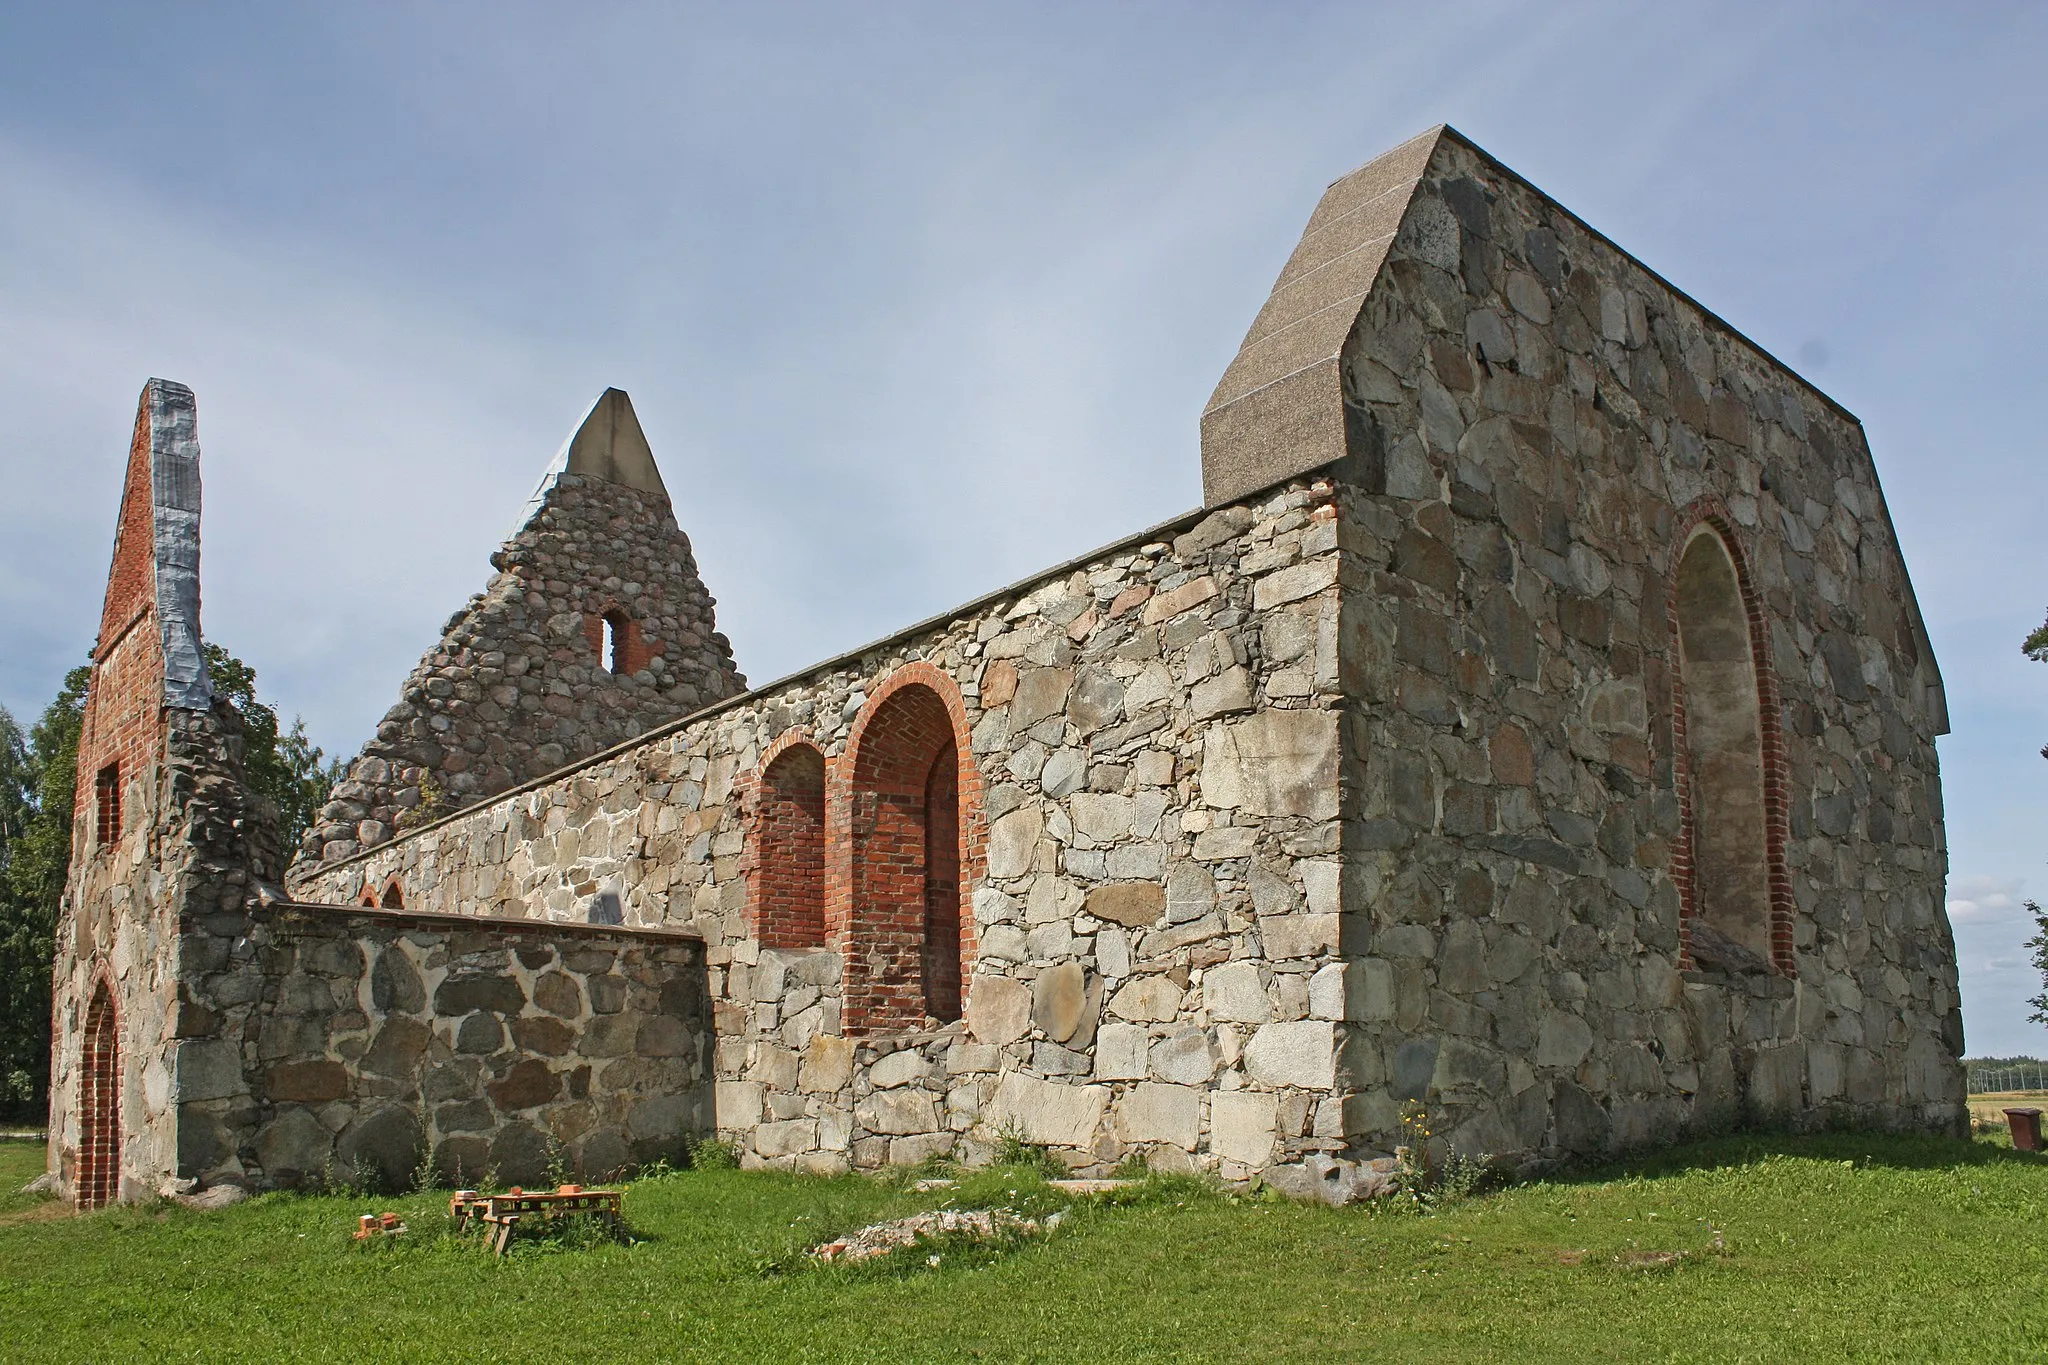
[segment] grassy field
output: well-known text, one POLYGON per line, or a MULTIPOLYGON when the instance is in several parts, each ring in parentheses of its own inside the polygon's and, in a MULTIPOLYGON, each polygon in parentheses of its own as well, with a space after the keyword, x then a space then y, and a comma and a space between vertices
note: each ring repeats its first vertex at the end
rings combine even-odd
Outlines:
POLYGON ((1969 1096, 1968 1101, 1973 1120, 1979 1129, 2005 1130, 2009 1123, 2003 1111, 2011 1107, 2031 1107, 2048 1110, 2048 1091, 1978 1092, 1969 1096))
MULTIPOLYGON (((1524 1185, 1424 1216, 1227 1197, 1189 1182, 1148 1182, 1117 1204, 1083 1200, 1050 1237, 1006 1251, 917 1253, 878 1267, 813 1266, 801 1252, 827 1235, 942 1202, 1050 1206, 1060 1202, 1025 1168, 977 1173, 955 1190, 926 1193, 879 1181, 697 1170, 631 1186, 626 1205, 638 1242, 573 1248, 533 1239, 501 1261, 447 1231, 444 1197, 265 1197, 221 1213, 127 1208, 77 1218, 18 1195, 0 1200, 0 1352, 7 1360, 232 1359, 915 1361, 986 1360, 2043 1360, 2048 1345, 2048 1161, 1989 1140, 1970 1142, 1834 1135, 1805 1138, 1726 1138, 1566 1180, 1524 1185), (392 1208, 413 1230, 394 1244, 360 1247, 349 1236, 357 1213, 392 1208)), ((0 1144, 0 1188, 15 1190, 39 1169, 37 1148, 0 1144)))

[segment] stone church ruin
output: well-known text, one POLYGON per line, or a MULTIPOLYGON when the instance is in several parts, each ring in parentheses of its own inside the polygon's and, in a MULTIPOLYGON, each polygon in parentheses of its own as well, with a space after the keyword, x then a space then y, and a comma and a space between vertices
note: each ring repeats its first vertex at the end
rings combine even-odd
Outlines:
POLYGON ((1454 131, 1439 127, 1331 184, 1201 418, 1202 508, 764 687, 741 679, 627 396, 607 390, 549 469, 483 591, 454 616, 296 851, 244 784, 235 714, 213 698, 199 652, 199 452, 192 392, 152 379, 138 415, 81 742, 77 838, 57 964, 50 1167, 85 1206, 197 1185, 289 1186, 335 1174, 401 1182, 424 1160, 451 1177, 535 1181, 552 1160, 598 1176, 721 1136, 750 1163, 827 1171, 986 1153, 1006 1133, 1047 1145, 1084 1172, 1126 1159, 1238 1178, 1314 1156, 1387 1152, 1412 1101, 1451 1148, 1530 1164, 1668 1139, 1741 1110, 1956 1132, 1964 1122, 1961 1033, 1935 738, 1947 730, 1942 686, 1860 424, 1826 396, 1454 131))

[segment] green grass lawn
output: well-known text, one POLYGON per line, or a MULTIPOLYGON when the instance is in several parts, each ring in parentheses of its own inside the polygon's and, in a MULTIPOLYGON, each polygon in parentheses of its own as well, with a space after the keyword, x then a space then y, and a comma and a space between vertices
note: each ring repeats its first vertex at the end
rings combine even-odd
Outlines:
MULTIPOLYGON (((1027 1170, 980 1172, 956 1190, 923 1194, 884 1182, 701 1170, 632 1185, 626 1206, 638 1243, 573 1249, 532 1239, 502 1261, 446 1232, 445 1197, 265 1197, 221 1213, 128 1209, 57 1219, 20 1197, 0 1204, 0 1352, 6 1359, 809 1360, 2028 1360, 2048 1358, 2048 1161, 1994 1143, 1832 1135, 1716 1140, 1566 1180, 1524 1185, 1427 1216, 1225 1197, 1187 1182, 1156 1182, 1118 1206, 1084 1202, 1051 1236, 1004 1253, 921 1255, 866 1269, 810 1266, 800 1252, 825 1236, 919 1208, 1050 1198, 1027 1170), (413 1231, 389 1246, 359 1247, 348 1235, 361 1211, 399 1210, 413 1231)), ((16 1189, 40 1169, 40 1149, 0 1143, 0 1188, 16 1189)))

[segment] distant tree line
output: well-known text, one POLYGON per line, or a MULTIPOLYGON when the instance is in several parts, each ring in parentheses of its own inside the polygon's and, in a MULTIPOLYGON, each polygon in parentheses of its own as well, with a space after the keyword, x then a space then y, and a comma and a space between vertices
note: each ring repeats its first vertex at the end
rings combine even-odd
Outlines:
MULTIPOLYGON (((54 933, 70 860, 79 738, 90 666, 69 670, 57 695, 26 734, 6 708, 0 706, 0 1119, 40 1121, 47 1109, 54 933)), ((301 718, 283 730, 276 709, 257 698, 255 670, 217 645, 206 644, 205 653, 215 693, 238 713, 245 729, 247 776, 253 789, 277 805, 284 849, 291 850, 314 818, 340 772, 340 761, 323 762, 323 752, 308 739, 301 718)))

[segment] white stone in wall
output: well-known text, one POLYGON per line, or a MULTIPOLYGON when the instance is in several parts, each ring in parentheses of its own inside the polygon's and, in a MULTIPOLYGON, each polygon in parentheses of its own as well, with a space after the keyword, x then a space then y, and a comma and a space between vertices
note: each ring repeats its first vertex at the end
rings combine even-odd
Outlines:
POLYGON ((1255 815, 1290 815, 1329 820, 1337 815, 1337 715, 1322 710, 1268 711, 1233 723, 1211 726, 1204 735, 1201 787, 1206 804, 1221 809, 1239 809, 1255 815))
POLYGON ((1258 961, 1241 960, 1209 968, 1204 975, 1202 986, 1204 1003, 1213 1019, 1260 1024, 1271 1021, 1272 1009, 1258 961))
POLYGON ((1054 1146, 1085 1147, 1092 1145, 1111 1093, 1106 1085, 1065 1085, 1012 1072, 1004 1077, 984 1123, 994 1134, 1015 1127, 1030 1141, 1054 1146))
POLYGON ((1244 1091, 1214 1093, 1210 1099, 1210 1151, 1218 1156, 1254 1168, 1265 1165, 1271 1158, 1277 1138, 1277 1097, 1269 1093, 1244 1091))
POLYGON ((855 1118, 872 1133, 902 1135, 932 1132, 940 1127, 936 1104, 929 1094, 920 1090, 896 1089, 872 1092, 860 1098, 855 1105, 855 1118))
POLYGON ((1302 563, 1267 574, 1255 584, 1254 608, 1261 611, 1310 597, 1332 586, 1336 580, 1337 565, 1334 559, 1325 558, 1302 563))
POLYGON ((1197 1027, 1179 1027, 1151 1044, 1149 1055, 1150 1072, 1162 1080, 1188 1085, 1204 1084, 1214 1077, 1217 1060, 1216 1051, 1208 1031, 1197 1027))
POLYGON ((1591 1029, 1579 1016, 1561 1011, 1546 1011, 1541 1019, 1535 1061, 1538 1066, 1576 1068, 1591 1050, 1593 1039, 1591 1029))
POLYGON ((1128 934, 1121 928, 1103 924, 1095 935, 1095 952, 1097 967, 1103 976, 1112 979, 1122 979, 1130 974, 1131 966, 1128 934))
POLYGON ((1000 1046, 1021 1038, 1030 1030, 1032 993, 1028 986, 1011 978, 991 975, 976 975, 970 985, 965 1013, 968 1029, 977 1040, 985 1044, 1000 1046))
POLYGON ((806 1047, 800 1079, 800 1088, 812 1093, 836 1094, 851 1080, 854 1057, 854 1045, 850 1039, 822 1033, 812 1037, 806 1047))
POLYGON ((1337 949, 1340 917, 1333 914, 1290 914, 1259 919, 1260 942, 1268 959, 1278 961, 1312 957, 1337 949))
POLYGON ((1122 1018, 1139 1022, 1167 1022, 1177 1017, 1182 995, 1181 989, 1165 975, 1148 975, 1132 981, 1119 990, 1110 1002, 1110 1011, 1122 1018))
POLYGON ((721 1129, 736 1129, 752 1127, 760 1121, 763 1102, 763 1087, 754 1081, 717 1081, 714 1087, 714 1103, 715 1125, 721 1129))
POLYGON ((1245 1067, 1254 1080, 1266 1085, 1300 1087, 1306 1089, 1329 1089, 1335 1083, 1335 1026, 1325 1021, 1272 1022, 1259 1028, 1245 1051, 1245 1067))
POLYGON ((906 1049, 891 1054, 877 1061, 869 1070, 869 1081, 875 1089, 888 1089, 920 1082, 928 1075, 928 1067, 922 1053, 914 1049, 906 1049))
POLYGON ((1309 984, 1309 1013, 1314 1019, 1338 1021, 1361 1016, 1361 1012, 1355 1010, 1352 998, 1357 992, 1350 988, 1348 983, 1357 964, 1331 963, 1319 969, 1311 978, 1309 984))
POLYGON ((1044 828, 1043 815, 1036 805, 1028 805, 1001 817, 991 824, 986 854, 988 873, 992 878, 1005 879, 1019 877, 1031 870, 1044 828))
POLYGON ((1122 1023, 1106 1023, 1098 1029, 1095 1044, 1095 1077, 1099 1080, 1141 1080, 1148 1074, 1147 1064, 1148 1032, 1142 1025, 1122 1023))
POLYGON ((1305 860, 1296 864, 1296 869, 1301 876, 1308 910, 1317 915, 1334 915, 1341 911, 1341 864, 1335 861, 1305 860))
POLYGON ((1191 1086, 1145 1082, 1131 1088, 1118 1103, 1116 1121, 1118 1134, 1125 1142, 1133 1144, 1167 1143, 1191 1152, 1196 1147, 1200 1130, 1200 1092, 1191 1086))

